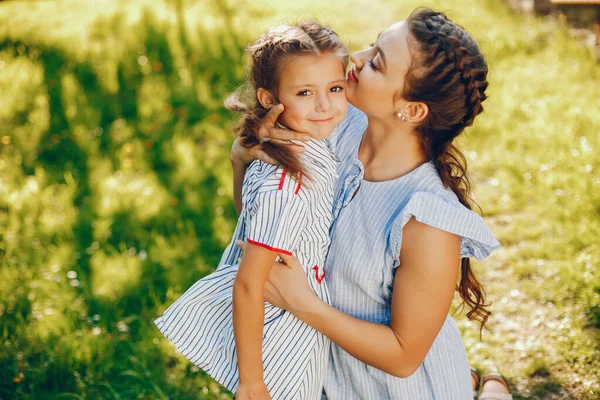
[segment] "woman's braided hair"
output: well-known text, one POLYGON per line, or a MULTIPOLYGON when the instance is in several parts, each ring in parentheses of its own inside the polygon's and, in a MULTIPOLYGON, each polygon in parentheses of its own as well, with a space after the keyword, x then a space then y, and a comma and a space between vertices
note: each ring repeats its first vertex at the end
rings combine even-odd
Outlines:
MULTIPOLYGON (((486 78, 488 70, 487 65, 475 40, 459 25, 452 22, 443 13, 424 8, 414 11, 406 21, 411 37, 412 64, 407 74, 403 95, 406 100, 424 102, 428 107, 428 114, 424 121, 416 128, 423 148, 427 155, 433 162, 445 186, 453 190, 461 204, 472 210, 472 202, 470 198, 471 182, 467 172, 466 158, 452 142, 467 127, 472 125, 476 116, 483 111, 482 102, 487 98, 485 91, 488 86, 486 78)), ((461 260, 461 276, 458 290, 464 304, 469 306, 468 318, 480 321, 482 329, 490 313, 486 308, 485 292, 472 269, 468 257, 461 260)))

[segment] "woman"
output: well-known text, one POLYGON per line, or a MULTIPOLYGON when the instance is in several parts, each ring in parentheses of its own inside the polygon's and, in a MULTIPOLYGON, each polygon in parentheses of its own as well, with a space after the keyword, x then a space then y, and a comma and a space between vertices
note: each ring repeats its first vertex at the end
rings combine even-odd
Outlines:
MULTIPOLYGON (((469 34, 442 14, 428 9, 421 9, 382 32, 372 46, 351 56, 355 65, 348 74, 346 94, 352 106, 330 140, 340 162, 333 213, 334 223, 330 233, 332 241, 324 270, 334 306, 327 305, 312 293, 302 270, 295 258, 282 256, 287 266, 273 265, 265 290, 265 299, 291 313, 334 341, 323 393, 327 399, 469 399, 473 396, 468 363, 459 331, 448 313, 459 276, 458 292, 470 310, 467 315, 485 324, 487 314, 484 292, 469 264, 469 257, 484 258, 499 245, 478 215, 470 210, 469 187, 464 159, 452 142, 480 114, 485 97, 487 67, 476 43, 469 34)), ((259 148, 245 149, 236 142, 232 150, 236 204, 240 204, 239 190, 246 163, 254 157, 269 161, 259 148)), ((301 139, 301 135, 273 128, 280 107, 267 116, 258 134, 266 140, 301 139)))

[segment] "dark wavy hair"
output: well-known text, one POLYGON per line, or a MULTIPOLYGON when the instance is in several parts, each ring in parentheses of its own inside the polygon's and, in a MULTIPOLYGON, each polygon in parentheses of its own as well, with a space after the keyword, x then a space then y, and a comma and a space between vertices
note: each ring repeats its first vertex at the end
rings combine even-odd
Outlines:
MULTIPOLYGON (((451 21, 445 14, 426 8, 421 8, 414 11, 406 20, 410 36, 409 44, 412 55, 412 61, 406 78, 403 97, 409 101, 417 101, 425 103, 428 107, 428 114, 422 123, 416 128, 422 147, 429 159, 433 161, 444 185, 452 190, 465 207, 472 209, 473 202, 471 198, 471 181, 467 173, 466 159, 459 149, 453 144, 453 140, 474 122, 475 117, 483 111, 482 103, 486 97, 488 67, 476 41, 459 25, 451 21)), ((468 258, 462 258, 461 263, 460 281, 457 289, 463 301, 462 306, 468 305, 470 309, 467 313, 467 317, 472 320, 478 320, 482 330, 490 314, 485 291, 472 268, 468 258)))
MULTIPOLYGON (((257 133, 263 117, 269 112, 260 103, 257 98, 257 91, 259 87, 267 90, 276 96, 281 72, 285 64, 292 57, 307 54, 317 55, 328 54, 339 55, 341 64, 345 70, 348 63, 348 51, 337 34, 331 29, 313 20, 309 20, 293 25, 281 25, 273 27, 245 49, 251 60, 249 75, 247 79, 247 83, 227 98, 225 102, 225 108, 242 113, 240 121, 235 130, 236 135, 240 136, 242 145, 249 148, 260 143, 257 133)), ((297 155, 290 151, 289 147, 281 144, 265 141, 262 145, 267 154, 278 162, 288 175, 298 179, 300 174, 305 175, 303 167, 297 155)))

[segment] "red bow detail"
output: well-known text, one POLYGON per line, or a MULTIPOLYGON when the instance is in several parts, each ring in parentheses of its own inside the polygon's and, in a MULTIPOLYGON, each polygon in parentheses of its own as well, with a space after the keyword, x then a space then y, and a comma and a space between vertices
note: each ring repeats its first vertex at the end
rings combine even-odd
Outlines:
POLYGON ((319 272, 318 274, 319 267, 315 265, 312 269, 313 270, 315 270, 315 276, 318 283, 321 284, 325 276, 325 272, 323 270, 323 272, 319 278, 319 272))

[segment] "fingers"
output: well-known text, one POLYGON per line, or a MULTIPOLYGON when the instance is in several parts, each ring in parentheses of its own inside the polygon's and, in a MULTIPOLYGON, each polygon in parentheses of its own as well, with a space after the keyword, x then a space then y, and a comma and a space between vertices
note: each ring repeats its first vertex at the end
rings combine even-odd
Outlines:
POLYGON ((246 249, 246 241, 236 240, 236 244, 242 251, 243 253, 246 249))
POLYGON ((280 114, 283 112, 284 108, 283 104, 279 104, 277 105, 272 107, 263 119, 263 125, 265 125, 269 128, 274 127, 277 120, 280 114))
POLYGON ((237 263, 240 264, 244 253, 246 249, 246 241, 236 240, 236 245, 241 249, 242 253, 242 254, 239 258, 238 256, 237 263))
POLYGON ((284 107, 281 103, 276 106, 272 107, 262 120, 262 122, 258 130, 257 134, 261 142, 267 142, 276 139, 288 141, 291 140, 308 141, 311 137, 305 133, 284 129, 276 128, 275 125, 279 115, 284 111, 284 107))

